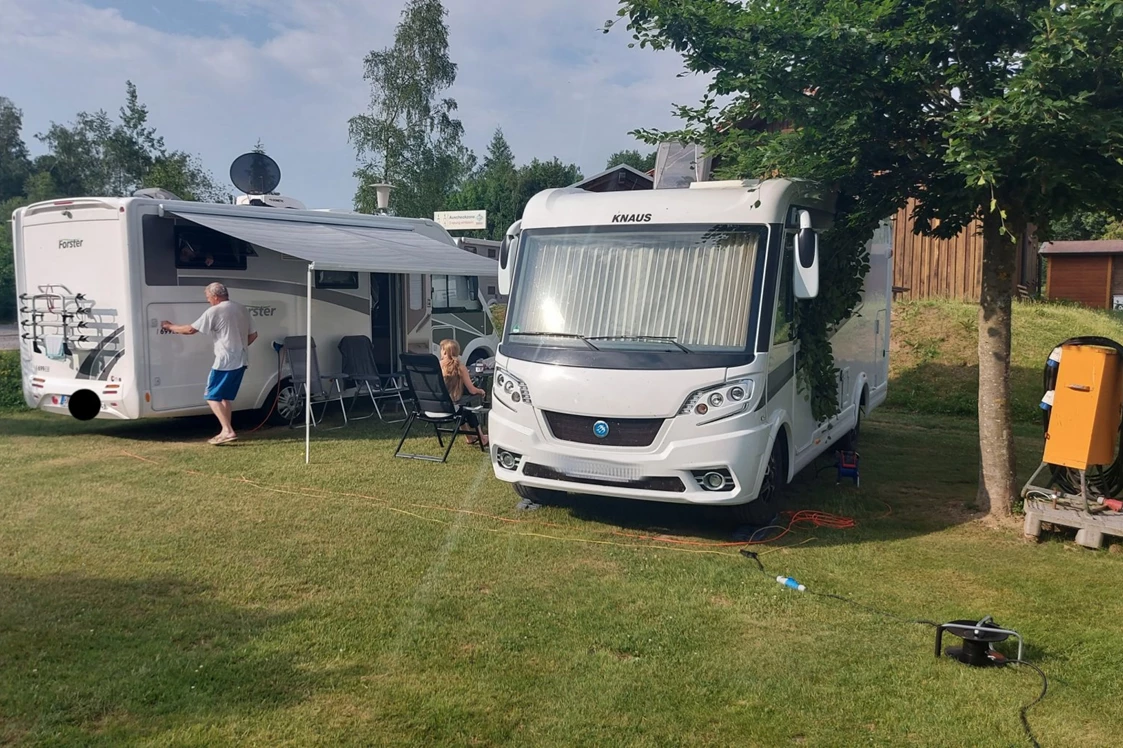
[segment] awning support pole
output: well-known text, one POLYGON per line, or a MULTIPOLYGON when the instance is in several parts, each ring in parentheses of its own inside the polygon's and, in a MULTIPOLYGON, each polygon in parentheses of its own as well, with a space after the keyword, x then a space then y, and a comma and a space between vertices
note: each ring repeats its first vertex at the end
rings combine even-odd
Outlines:
POLYGON ((311 326, 312 322, 312 290, 315 261, 308 264, 307 275, 306 320, 306 349, 305 353, 306 361, 305 384, 305 457, 306 466, 310 461, 310 445, 311 401, 311 358, 313 354, 311 326))

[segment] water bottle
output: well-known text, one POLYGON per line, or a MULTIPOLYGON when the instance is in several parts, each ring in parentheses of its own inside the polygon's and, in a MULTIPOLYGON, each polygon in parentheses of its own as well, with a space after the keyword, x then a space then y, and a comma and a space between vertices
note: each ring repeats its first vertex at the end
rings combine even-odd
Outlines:
POLYGON ((798 583, 794 578, 779 576, 775 578, 777 582, 785 586, 798 591, 805 591, 806 587, 802 584, 798 583))

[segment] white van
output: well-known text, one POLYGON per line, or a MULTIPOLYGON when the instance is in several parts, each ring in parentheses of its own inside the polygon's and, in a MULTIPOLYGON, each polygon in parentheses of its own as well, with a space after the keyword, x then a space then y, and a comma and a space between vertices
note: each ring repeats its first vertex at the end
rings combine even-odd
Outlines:
POLYGON ((685 188, 596 193, 572 189, 549 190, 536 195, 509 233, 500 255, 500 291, 510 293, 504 338, 499 348, 490 431, 494 473, 525 498, 544 499, 552 492, 585 493, 669 502, 739 506, 746 520, 771 519, 781 487, 815 458, 858 430, 860 418, 884 401, 887 393, 892 230, 885 222, 868 243, 870 267, 859 306, 832 332, 841 412, 824 424, 816 421, 795 377, 801 353, 793 332, 795 300, 818 294, 818 235, 833 222, 834 197, 813 183, 777 179, 757 182, 696 182, 685 188))
MULTIPOLYGON (((202 395, 213 357, 209 338, 166 334, 159 328, 162 319, 189 325, 207 307, 202 289, 213 280, 227 284, 233 300, 248 306, 259 335, 234 408, 269 410, 276 399, 278 420, 288 422, 291 408, 301 408, 273 342, 305 331, 307 262, 301 249, 332 245, 360 254, 385 256, 387 273, 316 270, 313 289, 314 333, 322 372, 340 372, 339 339, 346 334, 371 337, 380 371, 397 371, 399 352, 433 350, 433 277, 441 288, 440 303, 478 311, 483 302, 463 297, 475 289, 472 278, 496 273, 496 262, 459 250, 446 230, 430 220, 141 198, 79 198, 36 203, 13 213, 13 227, 24 393, 27 406, 61 414, 72 413, 72 396, 79 391, 92 391, 98 398, 97 418, 132 419, 209 413, 202 395)), ((494 352, 494 337, 483 333, 467 341, 467 350, 494 352)))

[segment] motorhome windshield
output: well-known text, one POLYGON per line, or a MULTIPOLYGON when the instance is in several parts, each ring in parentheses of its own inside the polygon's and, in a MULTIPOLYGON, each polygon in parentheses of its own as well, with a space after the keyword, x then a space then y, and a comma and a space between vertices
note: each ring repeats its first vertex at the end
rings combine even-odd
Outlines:
POLYGON ((663 227, 591 227, 524 231, 520 242, 517 275, 506 325, 508 339, 557 347, 589 347, 591 340, 598 350, 657 349, 681 353, 745 351, 748 343, 754 264, 766 238, 765 226, 693 226, 671 225, 663 227))

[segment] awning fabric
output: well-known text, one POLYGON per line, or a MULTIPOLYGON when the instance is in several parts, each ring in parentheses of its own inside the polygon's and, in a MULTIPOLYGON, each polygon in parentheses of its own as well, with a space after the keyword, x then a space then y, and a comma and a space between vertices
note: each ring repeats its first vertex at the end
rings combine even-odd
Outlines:
POLYGON ((317 269, 409 274, 498 275, 498 263, 405 228, 355 226, 270 218, 266 220, 167 208, 165 212, 253 244, 315 263, 317 269))

